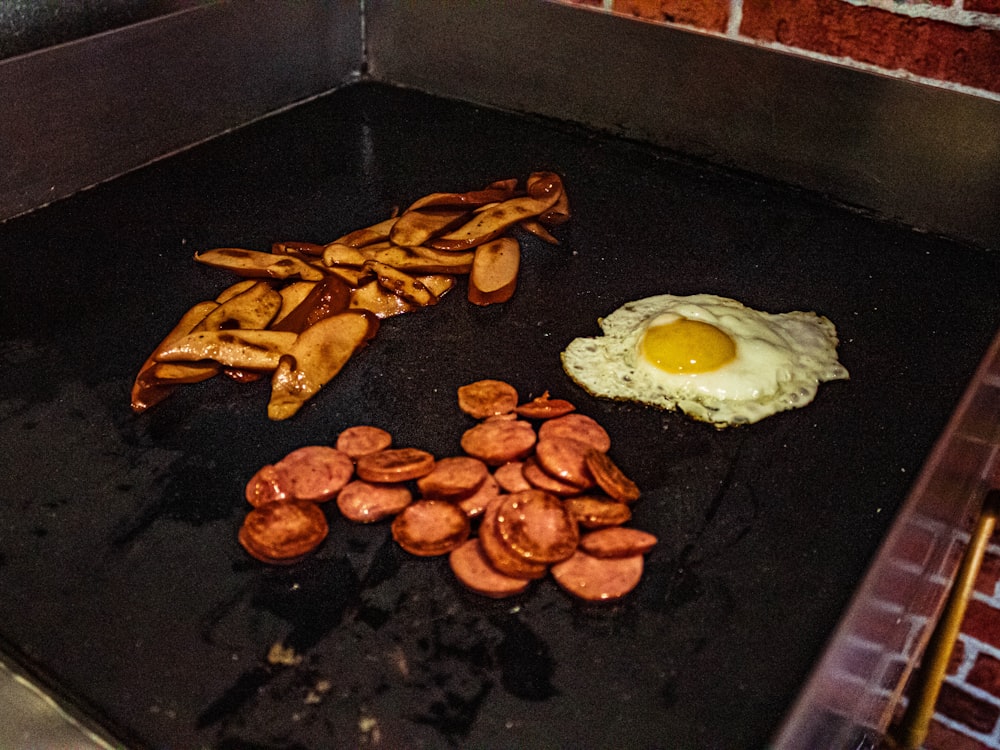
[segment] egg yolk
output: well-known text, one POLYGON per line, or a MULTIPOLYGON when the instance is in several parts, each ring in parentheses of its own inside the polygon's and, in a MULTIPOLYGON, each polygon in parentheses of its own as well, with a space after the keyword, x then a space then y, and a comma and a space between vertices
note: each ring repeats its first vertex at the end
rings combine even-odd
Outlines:
POLYGON ((669 373, 701 373, 717 369, 735 358, 736 348, 734 340, 727 334, 715 326, 701 321, 680 318, 672 322, 651 326, 645 333, 641 343, 641 352, 643 357, 658 368, 669 373))

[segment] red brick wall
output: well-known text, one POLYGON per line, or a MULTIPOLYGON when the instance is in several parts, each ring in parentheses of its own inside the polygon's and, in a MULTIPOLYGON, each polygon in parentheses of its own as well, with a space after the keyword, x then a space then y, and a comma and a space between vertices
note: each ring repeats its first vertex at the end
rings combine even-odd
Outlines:
POLYGON ((743 41, 772 45, 808 56, 873 69, 895 75, 958 86, 967 92, 996 98, 1000 93, 1000 0, 556 0, 565 4, 586 6, 655 23, 678 24, 743 41))
POLYGON ((951 659, 947 677, 935 708, 935 718, 924 746, 926 750, 990 750, 1000 747, 1000 585, 1000 538, 995 537, 983 563, 973 596, 968 605, 958 641, 951 659))

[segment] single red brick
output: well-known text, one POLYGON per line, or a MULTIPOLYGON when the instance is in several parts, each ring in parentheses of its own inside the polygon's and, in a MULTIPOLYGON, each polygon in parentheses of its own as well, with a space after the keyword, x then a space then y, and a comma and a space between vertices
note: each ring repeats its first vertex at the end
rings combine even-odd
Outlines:
POLYGON ((937 721, 932 721, 925 741, 922 746, 924 750, 991 750, 989 746, 973 738, 945 726, 937 721))
POLYGON ((753 38, 867 63, 891 70, 904 70, 926 77, 1000 92, 1000 30, 962 26, 938 20, 901 15, 880 9, 853 5, 842 0, 744 0, 741 33, 753 38))
POLYGON ((974 663, 966 677, 966 682, 970 685, 981 689, 995 696, 1000 697, 1000 660, 987 654, 981 653, 976 658, 974 663))
POLYGON ((962 633, 991 646, 1000 647, 1000 611, 981 601, 973 598, 968 603, 961 627, 962 633))
POLYGON ((964 0, 964 10, 991 13, 1000 13, 1000 0, 964 0))
POLYGON ((992 731, 1000 714, 1000 708, 972 695, 950 683, 944 683, 941 688, 935 710, 941 714, 980 733, 988 733, 992 731))
POLYGON ((687 25, 711 31, 724 32, 728 22, 730 0, 614 0, 613 7, 614 12, 635 16, 646 20, 687 25))

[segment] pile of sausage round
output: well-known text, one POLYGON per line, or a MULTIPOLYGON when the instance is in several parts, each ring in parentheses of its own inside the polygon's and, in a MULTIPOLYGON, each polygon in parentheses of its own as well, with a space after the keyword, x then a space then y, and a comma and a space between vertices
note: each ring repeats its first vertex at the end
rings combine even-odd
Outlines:
POLYGON ((392 537, 406 551, 421 557, 447 555, 456 578, 471 591, 496 598, 519 594, 550 571, 558 586, 587 601, 617 600, 636 587, 644 569, 644 556, 657 542, 655 535, 624 525, 632 518, 631 505, 641 496, 638 488, 607 455, 612 443, 605 429, 593 419, 577 412, 571 403, 545 394, 521 404, 515 387, 499 380, 482 380, 458 388, 458 408, 478 421, 461 435, 462 455, 440 458, 415 447, 393 447, 391 433, 370 425, 351 426, 339 434, 334 446, 311 445, 296 450, 257 471, 246 486, 245 497, 253 507, 239 530, 239 541, 251 556, 268 563, 292 563, 321 545, 330 529, 321 504, 334 500, 342 515, 353 522, 372 523, 391 518, 392 537))

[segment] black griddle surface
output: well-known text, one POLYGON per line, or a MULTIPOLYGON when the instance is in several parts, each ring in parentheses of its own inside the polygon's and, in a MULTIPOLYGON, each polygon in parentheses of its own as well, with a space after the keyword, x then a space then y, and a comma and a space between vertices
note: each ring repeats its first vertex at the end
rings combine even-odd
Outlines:
POLYGON ((0 635, 8 653, 135 748, 217 748, 730 748, 763 746, 798 692, 1000 321, 997 256, 873 220, 799 192, 691 164, 661 152, 571 127, 363 83, 330 95, 0 226, 4 255, 0 399, 0 635), (453 455, 469 422, 455 407, 457 386, 484 377, 507 379, 527 398, 549 390, 607 426, 617 460, 644 490, 633 524, 659 535, 641 586, 618 605, 583 606, 545 580, 514 600, 495 602, 462 592, 442 559, 413 559, 394 546, 386 524, 351 526, 330 509, 332 535, 316 555, 292 567, 267 567, 248 558, 236 542, 245 482, 257 468, 304 444, 331 441, 341 429, 363 421, 391 429, 397 443, 453 455), (525 237, 521 284, 510 303, 483 309, 467 304, 462 285, 434 308, 385 322, 375 340, 291 422, 266 420, 267 384, 241 385, 221 379, 186 387, 145 415, 129 412, 129 387, 140 362, 190 305, 219 291, 235 279, 191 260, 195 251, 223 245, 267 250, 273 240, 329 241, 429 192, 472 189, 544 168, 563 175, 574 213, 555 248, 525 237), (675 414, 589 398, 562 374, 558 353, 575 336, 597 334, 597 318, 641 296, 703 292, 730 296, 765 311, 815 310, 836 322, 850 381, 822 385, 815 403, 746 428, 720 431, 675 414), (299 664, 271 665, 266 656, 275 642, 295 649, 299 664))

